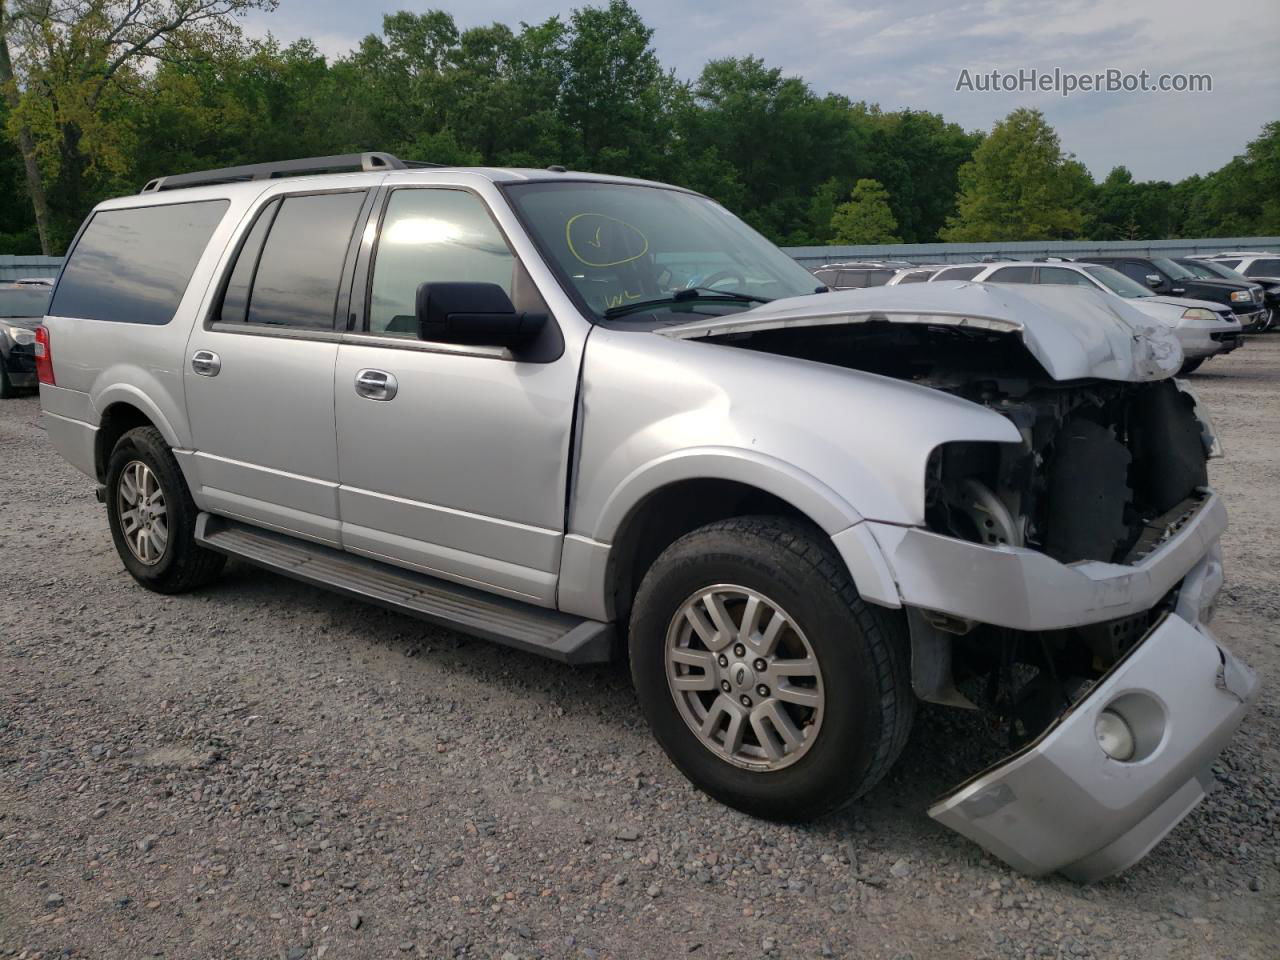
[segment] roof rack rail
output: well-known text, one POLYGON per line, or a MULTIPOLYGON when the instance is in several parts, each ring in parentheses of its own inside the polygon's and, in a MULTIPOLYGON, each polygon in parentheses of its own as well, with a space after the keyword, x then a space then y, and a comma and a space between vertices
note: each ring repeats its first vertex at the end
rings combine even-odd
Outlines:
POLYGON ((388 170, 444 166, 421 161, 404 161, 386 152, 366 152, 296 159, 277 162, 252 164, 160 177, 149 181, 142 189, 141 193, 156 192, 197 186, 280 178, 299 175, 388 170))

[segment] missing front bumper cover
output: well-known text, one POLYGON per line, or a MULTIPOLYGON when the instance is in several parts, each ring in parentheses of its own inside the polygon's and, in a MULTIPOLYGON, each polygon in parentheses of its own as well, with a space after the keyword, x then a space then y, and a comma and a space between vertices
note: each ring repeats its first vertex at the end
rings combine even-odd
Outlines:
POLYGON ((1041 735, 1000 764, 966 781, 931 807, 930 816, 976 842, 1019 871, 1036 876, 1058 871, 1078 882, 1091 882, 1121 871, 1145 855, 1205 796, 1210 766, 1233 735, 1259 688, 1252 672, 1218 644, 1206 628, 1169 613, 1077 703, 1041 735), (1110 760, 1098 745, 1095 732, 1098 715, 1123 697, 1137 697, 1154 705, 1160 719, 1149 750, 1138 763, 1110 760))

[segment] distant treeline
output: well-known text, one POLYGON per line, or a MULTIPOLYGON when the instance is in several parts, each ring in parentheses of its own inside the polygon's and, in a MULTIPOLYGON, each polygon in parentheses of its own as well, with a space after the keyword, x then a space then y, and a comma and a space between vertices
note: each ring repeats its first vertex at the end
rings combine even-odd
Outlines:
POLYGON ((290 45, 247 40, 236 27, 236 13, 273 7, 272 0, 159 0, 145 4, 107 0, 0 0, 0 253, 61 253, 88 209, 104 197, 135 191, 151 177, 197 169, 310 155, 373 150, 442 163, 542 167, 550 165, 665 180, 706 192, 781 244, 1161 238, 1280 234, 1280 122, 1268 123, 1242 154, 1215 173, 1169 182, 1138 182, 1121 166, 1097 184, 1035 110, 1017 110, 988 133, 966 131, 933 112, 890 111, 837 94, 823 94, 750 56, 710 61, 692 82, 665 71, 651 45, 652 31, 624 0, 515 28, 500 24, 461 31, 446 12, 394 13, 347 55, 330 62, 306 39, 290 45))

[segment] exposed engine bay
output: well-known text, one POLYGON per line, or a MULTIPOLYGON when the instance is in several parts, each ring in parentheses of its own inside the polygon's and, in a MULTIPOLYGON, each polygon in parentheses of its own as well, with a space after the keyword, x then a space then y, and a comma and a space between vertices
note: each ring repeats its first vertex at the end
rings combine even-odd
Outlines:
MULTIPOLYGON (((724 336, 723 343, 885 375, 951 393, 998 412, 1014 423, 1023 438, 1021 444, 956 442, 939 447, 929 460, 926 481, 926 524, 933 532, 977 543, 1032 548, 1066 564, 1091 561, 1121 564, 1138 562, 1189 520, 1206 497, 1209 442, 1192 398, 1171 379, 1135 383, 1095 379, 1054 381, 1014 334, 974 328, 873 322, 841 326, 773 329, 724 336)), ((1162 611, 1158 608, 1121 621, 1051 632, 1025 633, 920 610, 911 628, 947 639, 954 683, 949 701, 984 707, 1006 722, 1014 744, 1034 736, 1079 697, 1142 636, 1162 611)))

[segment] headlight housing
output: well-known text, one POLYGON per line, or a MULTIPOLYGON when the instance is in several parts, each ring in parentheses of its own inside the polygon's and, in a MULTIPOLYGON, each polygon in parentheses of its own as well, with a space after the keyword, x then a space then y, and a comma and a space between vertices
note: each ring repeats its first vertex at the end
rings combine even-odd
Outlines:
POLYGON ((1188 308, 1182 315, 1182 319, 1187 320, 1198 320, 1211 321, 1219 319, 1217 315, 1212 310, 1205 308, 1188 308))
POLYGON ((1230 294, 1230 298, 1232 302, 1252 302, 1253 298, 1251 291, 1245 290, 1235 291, 1230 294))
POLYGON ((24 327, 7 324, 0 324, 0 326, 14 343, 21 345, 30 345, 35 343, 35 331, 24 327))

